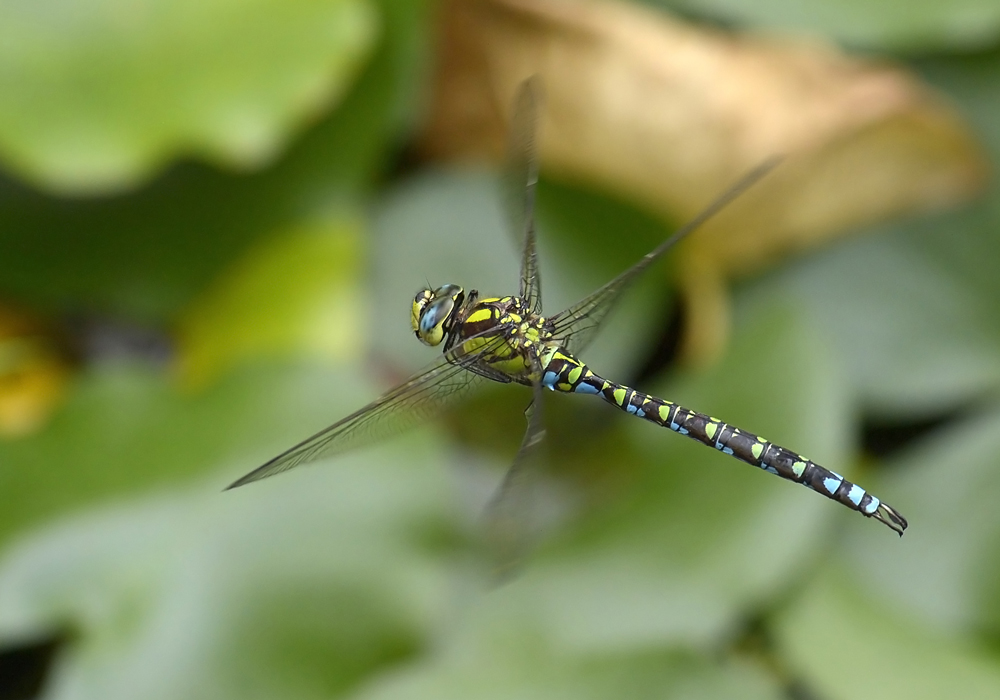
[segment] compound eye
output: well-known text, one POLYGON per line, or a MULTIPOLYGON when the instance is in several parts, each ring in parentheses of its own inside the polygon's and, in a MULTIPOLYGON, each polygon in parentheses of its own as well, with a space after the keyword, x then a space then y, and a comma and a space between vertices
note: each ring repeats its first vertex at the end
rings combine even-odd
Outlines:
POLYGON ((420 319, 425 308, 434 295, 430 289, 423 289, 415 295, 411 310, 411 325, 418 338, 420 337, 419 329, 420 319))
POLYGON ((424 289, 418 292, 414 298, 411 313, 411 324, 417 338, 426 344, 432 346, 440 344, 449 330, 453 317, 458 309, 462 307, 465 291, 458 285, 446 284, 434 290, 424 289))
POLYGON ((444 339, 444 327, 455 308, 454 300, 450 297, 444 297, 435 299, 427 304, 420 316, 417 331, 417 337, 425 343, 432 346, 438 345, 444 339))

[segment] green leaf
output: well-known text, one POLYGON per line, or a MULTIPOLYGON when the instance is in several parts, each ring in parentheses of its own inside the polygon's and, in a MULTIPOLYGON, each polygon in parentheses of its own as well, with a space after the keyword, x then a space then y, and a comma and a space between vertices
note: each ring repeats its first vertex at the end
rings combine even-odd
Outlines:
MULTIPOLYGON (((0 442, 0 493, 5 494, 0 516, 0 549, 15 531, 87 505, 176 484, 228 464, 233 478, 316 431, 378 394, 359 379, 357 369, 339 370, 306 365, 267 368, 258 364, 237 371, 201 395, 183 395, 163 375, 138 368, 100 368, 83 375, 70 399, 44 432, 15 441, 0 442)), ((222 488, 226 482, 220 478, 215 487, 222 488)))
POLYGON ((357 292, 358 236, 357 223, 334 219, 312 223, 273 237, 234 265, 188 311, 180 325, 179 360, 183 390, 162 373, 137 368, 95 366, 82 373, 70 397, 46 431, 20 441, 0 443, 0 490, 25 495, 0 512, 0 541, 24 525, 94 500, 144 490, 203 472, 229 457, 243 457, 246 471, 280 448, 290 446, 337 418, 331 407, 340 405, 345 413, 375 396, 375 390, 358 391, 358 380, 316 368, 264 367, 261 362, 282 358, 309 359, 342 371, 349 362, 359 362, 365 328, 357 292), (199 395, 189 393, 235 371, 244 371, 199 395), (316 410, 296 431, 290 418, 302 418, 307 407, 316 410), (251 448, 270 445, 266 453, 251 448), (267 437, 284 436, 280 443, 267 437))
POLYGON ((1000 515, 997 511, 995 495, 1000 486, 1000 473, 996 456, 1000 451, 1000 409, 995 405, 917 442, 907 452, 891 462, 879 482, 879 491, 903 512, 912 524, 900 543, 881 541, 852 527, 852 536, 845 544, 860 587, 916 620, 954 634, 987 629, 1000 630, 1000 515))
MULTIPOLYGON (((990 318, 992 310, 965 280, 944 267, 942 257, 923 252, 912 240, 911 229, 901 229, 894 233, 855 239, 783 269, 754 284, 739 300, 742 314, 760 303, 766 306, 783 299, 795 298, 824 329, 817 340, 838 357, 852 392, 867 409, 882 415, 907 415, 913 417, 932 415, 981 395, 986 387, 1000 385, 1000 336, 990 318)), ((940 228, 936 236, 951 235, 940 228)))
POLYGON ((775 626, 778 648, 797 679, 812 693, 831 700, 854 699, 861 695, 889 700, 937 700, 941 698, 990 698, 1000 696, 1000 665, 997 658, 969 639, 937 632, 902 616, 890 606, 867 597, 847 582, 837 566, 832 564, 799 592, 795 603, 777 619, 775 626))
POLYGON ((646 698, 697 698, 707 700, 738 697, 750 700, 776 700, 783 696, 773 683, 754 670, 732 664, 714 664, 701 658, 678 655, 653 655, 571 660, 552 655, 541 654, 532 648, 533 655, 513 660, 486 658, 466 659, 441 667, 423 668, 394 676, 357 696, 363 700, 420 700, 441 699, 498 700, 515 697, 527 700, 596 699, 613 697, 646 698))
MULTIPOLYGON (((920 251, 941 266, 951 278, 969 287, 976 296, 977 309, 986 316, 983 324, 996 338, 1000 333, 993 321, 1000 306, 1000 279, 992 262, 1000 253, 1000 196, 1000 182, 994 177, 989 189, 977 203, 958 212, 922 221, 908 227, 909 234, 920 251)), ((969 56, 942 57, 920 61, 917 66, 928 80, 955 101, 985 144, 993 164, 1000 160, 1000 125, 995 118, 1000 105, 1000 50, 969 56)))
POLYGON ((960 0, 944 3, 933 0, 827 0, 823 2, 798 2, 794 0, 766 0, 748 3, 737 0, 645 0, 650 3, 688 12, 718 18, 755 28, 818 35, 843 43, 871 49, 917 52, 984 48, 993 45, 1000 34, 1000 6, 990 0, 960 0))
POLYGON ((584 653, 562 645, 538 626, 540 601, 508 586, 468 607, 458 629, 453 630, 448 644, 438 653, 421 659, 404 669, 375 681, 358 696, 360 700, 402 699, 448 699, 491 700, 505 698, 543 699, 636 698, 732 698, 775 699, 783 697, 773 680, 754 667, 727 659, 712 659, 688 652, 666 651, 656 647, 629 655, 584 653))
POLYGON ((358 223, 334 220, 305 223, 257 246, 228 269, 186 313, 180 326, 182 373, 187 384, 198 386, 217 374, 249 360, 287 356, 313 357, 335 363, 358 359, 363 346, 358 340, 367 331, 358 286, 360 232, 358 223))
POLYGON ((413 104, 422 48, 417 38, 425 20, 423 2, 386 2, 382 43, 338 109, 295 142, 284 157, 267 170, 242 176, 196 165, 175 168, 138 192, 95 200, 64 200, 0 181, 0 293, 46 309, 95 310, 161 324, 175 319, 180 309, 192 301, 228 263, 258 239, 301 222, 343 213, 356 216, 358 200, 371 188, 400 129, 408 126, 400 114, 413 104))
POLYGON ((0 565, 0 639, 5 644, 42 633, 72 633, 72 644, 57 659, 45 697, 160 698, 327 698, 337 696, 370 674, 422 649, 447 597, 439 542, 450 526, 449 501, 444 460, 429 440, 411 439, 247 489, 220 493, 215 478, 185 492, 91 512, 21 540, 0 565))
POLYGON ((121 0, 60 3, 52 1, 17 0, 5 3, 0 10, 0 80, 5 98, 0 105, 0 155, 10 168, 41 187, 64 192, 103 192, 132 185, 179 155, 198 155, 229 166, 251 167, 272 159, 304 123, 339 100, 374 44, 377 22, 375 10, 364 0, 338 0, 332 3, 255 1, 251 2, 129 2, 121 0))

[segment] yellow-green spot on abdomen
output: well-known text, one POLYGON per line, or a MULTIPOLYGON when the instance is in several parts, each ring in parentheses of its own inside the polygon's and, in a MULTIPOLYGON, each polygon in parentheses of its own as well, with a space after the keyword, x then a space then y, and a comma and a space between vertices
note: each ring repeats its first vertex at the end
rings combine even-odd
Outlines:
POLYGON ((797 477, 801 477, 803 475, 804 471, 807 466, 807 462, 799 461, 793 462, 792 468, 794 473, 797 477))
POLYGON ((719 427, 717 423, 710 423, 712 422, 706 424, 705 429, 706 434, 710 439, 714 439, 716 432, 719 427))
POLYGON ((758 441, 751 446, 751 453, 755 459, 759 460, 763 452, 763 443, 758 441))
POLYGON ((577 366, 571 370, 568 374, 567 379, 571 384, 575 384, 579 379, 583 371, 583 366, 577 366))
POLYGON ((665 424, 668 420, 670 409, 670 405, 661 405, 658 410, 660 420, 665 424))
POLYGON ((613 395, 616 402, 621 407, 624 403, 626 392, 625 388, 621 388, 614 390, 613 395))

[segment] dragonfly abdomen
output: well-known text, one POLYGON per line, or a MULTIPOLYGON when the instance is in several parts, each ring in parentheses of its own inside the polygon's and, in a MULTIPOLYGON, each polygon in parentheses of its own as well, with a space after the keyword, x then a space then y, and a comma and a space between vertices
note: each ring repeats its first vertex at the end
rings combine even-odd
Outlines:
POLYGON ((595 394, 624 411, 699 441, 724 453, 783 478, 801 484, 866 516, 876 518, 901 535, 907 526, 906 520, 892 508, 856 484, 792 451, 712 417, 600 377, 575 358, 560 350, 553 354, 543 373, 543 383, 546 388, 569 393, 595 394))

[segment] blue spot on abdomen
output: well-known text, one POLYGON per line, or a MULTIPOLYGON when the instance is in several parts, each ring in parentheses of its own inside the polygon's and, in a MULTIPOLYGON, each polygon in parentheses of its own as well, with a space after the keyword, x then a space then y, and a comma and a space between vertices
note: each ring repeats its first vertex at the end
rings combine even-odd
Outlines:
POLYGON ((830 495, 834 494, 839 487, 842 482, 841 478, 835 476, 833 477, 828 477, 823 480, 824 487, 830 495))
POLYGON ((848 494, 848 498, 855 506, 859 506, 861 501, 865 494, 865 490, 859 486, 853 484, 848 494))
POLYGON ((863 508, 863 512, 869 515, 873 514, 878 508, 880 504, 880 500, 877 498, 869 495, 871 499, 868 505, 863 508))

